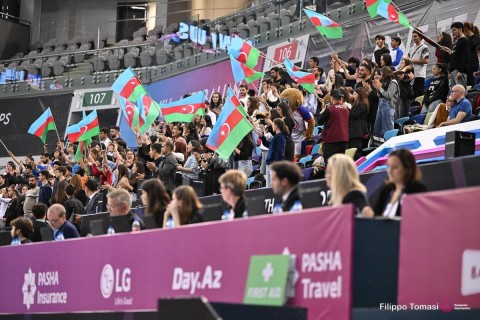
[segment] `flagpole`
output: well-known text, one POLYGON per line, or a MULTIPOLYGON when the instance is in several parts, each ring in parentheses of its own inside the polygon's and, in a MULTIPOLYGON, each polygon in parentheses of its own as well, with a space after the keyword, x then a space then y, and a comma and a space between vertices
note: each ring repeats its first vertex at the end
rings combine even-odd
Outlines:
POLYGON ((0 142, 6 150, 8 153, 9 150, 0 138, 0 142))
POLYGON ((253 81, 251 84, 255 89, 257 92, 257 96, 259 94, 259 90, 258 89, 254 84, 253 81))
POLYGON ((328 42, 323 34, 319 32, 319 33, 322 37, 332 52, 335 53, 335 52, 328 42))
POLYGON ((390 2, 398 11, 399 12, 407 19, 409 23, 413 28, 415 30, 420 33, 425 41, 431 45, 437 48, 441 48, 442 46, 437 42, 425 35, 425 33, 412 23, 410 19, 397 7, 395 3, 391 2, 390 2))
POLYGON ((55 129, 59 143, 61 141, 60 138, 56 124, 55 120, 53 116, 53 112, 49 112, 51 113, 51 116, 55 124, 55 129))

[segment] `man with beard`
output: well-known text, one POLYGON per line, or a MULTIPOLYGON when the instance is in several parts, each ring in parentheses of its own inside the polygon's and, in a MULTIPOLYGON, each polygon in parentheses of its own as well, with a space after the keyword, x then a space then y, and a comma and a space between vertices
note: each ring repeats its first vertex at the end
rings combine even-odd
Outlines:
POLYGON ((31 213, 32 215, 32 208, 38 201, 38 200, 40 189, 38 185, 38 178, 34 176, 30 176, 28 179, 28 183, 29 189, 26 193, 25 195, 25 199, 23 207, 24 213, 26 216, 30 216, 31 213))

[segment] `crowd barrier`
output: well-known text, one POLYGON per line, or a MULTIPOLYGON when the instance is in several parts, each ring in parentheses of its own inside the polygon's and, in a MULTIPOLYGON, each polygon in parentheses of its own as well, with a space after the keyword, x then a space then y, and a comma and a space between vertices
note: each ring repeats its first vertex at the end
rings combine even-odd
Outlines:
MULTIPOLYGON (((480 185, 480 156, 469 156, 438 162, 434 162, 420 165, 422 176, 422 181, 426 186, 429 191, 434 191, 461 188, 480 185)), ((306 194, 305 198, 302 202, 304 208, 308 208, 324 206, 328 205, 329 188, 327 187, 325 179, 300 182, 300 191, 306 194)), ((273 209, 275 197, 271 188, 260 188, 262 189, 246 190, 245 197, 249 200, 248 205, 253 208, 254 214, 267 213, 271 213, 273 209)), ((360 174, 360 181, 367 187, 369 200, 371 204, 375 203, 378 197, 380 189, 387 178, 387 172, 384 170, 360 174)), ((223 202, 220 194, 200 198, 202 204, 209 206, 223 202)))
POLYGON ((293 289, 288 291, 288 305, 308 308, 308 319, 349 319, 351 310, 353 235, 353 209, 350 205, 333 208, 320 208, 308 210, 298 214, 259 217, 228 222, 207 223, 168 230, 156 230, 110 236, 105 236, 0 248, 0 254, 2 263, 0 301, 9 301, 0 305, 0 314, 7 313, 96 312, 107 311, 156 310, 158 297, 174 296, 205 295, 210 301, 242 303, 245 295, 246 280, 251 257, 261 255, 290 254, 294 268, 288 280, 293 289))

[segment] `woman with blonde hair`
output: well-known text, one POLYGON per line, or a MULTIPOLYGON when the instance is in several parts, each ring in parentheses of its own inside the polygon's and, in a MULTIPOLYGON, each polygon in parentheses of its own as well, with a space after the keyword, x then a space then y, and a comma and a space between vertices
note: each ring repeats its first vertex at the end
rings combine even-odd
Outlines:
POLYGON ((352 158, 344 154, 335 154, 329 158, 325 176, 327 185, 331 189, 331 194, 329 203, 334 206, 351 203, 354 205, 356 213, 369 217, 373 217, 374 213, 369 205, 366 196, 366 187, 360 182, 358 172, 352 158))
POLYGON ((201 212, 202 205, 195 192, 191 186, 180 186, 175 189, 172 195, 172 199, 168 206, 164 216, 163 228, 168 228, 167 224, 170 217, 173 219, 174 228, 183 225, 203 222, 203 216, 201 212))

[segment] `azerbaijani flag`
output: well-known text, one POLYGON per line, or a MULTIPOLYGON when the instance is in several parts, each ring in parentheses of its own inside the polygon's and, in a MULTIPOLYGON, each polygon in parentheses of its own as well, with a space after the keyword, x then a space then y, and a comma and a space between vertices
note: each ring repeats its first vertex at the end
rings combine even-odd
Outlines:
POLYGON ((245 108, 241 103, 237 96, 235 94, 231 87, 228 87, 227 94, 227 100, 229 100, 244 116, 244 117, 248 119, 248 115, 245 108))
POLYGON ((366 0, 366 7, 369 14, 372 19, 378 15, 377 10, 378 12, 378 7, 381 0, 366 0))
POLYGON ((138 99, 137 104, 140 116, 144 123, 140 128, 138 132, 142 133, 146 132, 151 125, 157 120, 160 114, 160 108, 156 102, 152 100, 149 95, 143 95, 138 99))
POLYGON ((302 85, 303 88, 310 93, 314 93, 315 87, 315 75, 312 73, 305 72, 299 71, 294 71, 294 65, 287 57, 284 62, 285 67, 288 73, 292 79, 300 85, 302 85))
POLYGON ((78 123, 70 126, 66 128, 66 133, 70 142, 73 143, 79 141, 86 141, 91 138, 95 136, 99 135, 100 131, 97 112, 98 111, 94 110, 87 116, 84 115, 83 119, 78 123))
POLYGON ((206 115, 205 114, 205 105, 206 93, 203 91, 189 97, 176 101, 172 102, 168 104, 160 105, 161 111, 167 123, 178 122, 192 122, 195 114, 202 116, 206 115))
POLYGON ((92 139, 90 138, 86 139, 88 140, 83 141, 79 141, 76 152, 73 159, 74 162, 80 161, 83 157, 86 151, 87 146, 92 142, 92 139))
POLYGON ((389 20, 398 24, 400 24, 410 29, 414 29, 413 28, 410 23, 410 22, 401 11, 396 8, 391 2, 391 0, 379 0, 377 11, 378 15, 379 15, 389 20))
POLYGON ((243 63, 248 67, 253 68, 257 65, 260 54, 259 50, 248 43, 241 38, 237 36, 232 39, 230 47, 228 53, 232 56, 239 62, 243 63))
POLYGON ((44 112, 30 127, 28 131, 29 134, 32 134, 40 138, 44 144, 46 141, 46 136, 48 131, 52 130, 56 130, 56 126, 50 108, 47 108, 44 112))
POLYGON ((230 59, 232 70, 233 75, 236 83, 242 82, 244 80, 248 83, 250 83, 260 78, 264 75, 262 72, 258 72, 250 68, 246 65, 239 62, 231 55, 230 54, 230 59))
POLYGON ((140 113, 138 107, 132 102, 123 98, 124 97, 119 97, 122 113, 128 124, 132 130, 134 126, 140 127, 144 125, 144 120, 140 117, 140 113))
POLYGON ((339 39, 343 37, 343 31, 340 25, 329 18, 323 15, 307 9, 303 9, 305 13, 309 18, 312 23, 320 34, 328 38, 335 39, 339 39))
POLYGON ((139 97, 145 94, 149 94, 147 92, 133 71, 129 67, 117 78, 111 87, 113 91, 120 95, 122 97, 135 103, 136 103, 139 97))
POLYGON ((234 150, 245 136, 252 130, 252 126, 248 120, 243 115, 232 103, 226 103, 223 107, 221 112, 217 120, 207 141, 206 146, 217 153, 223 159, 227 160, 234 150))

